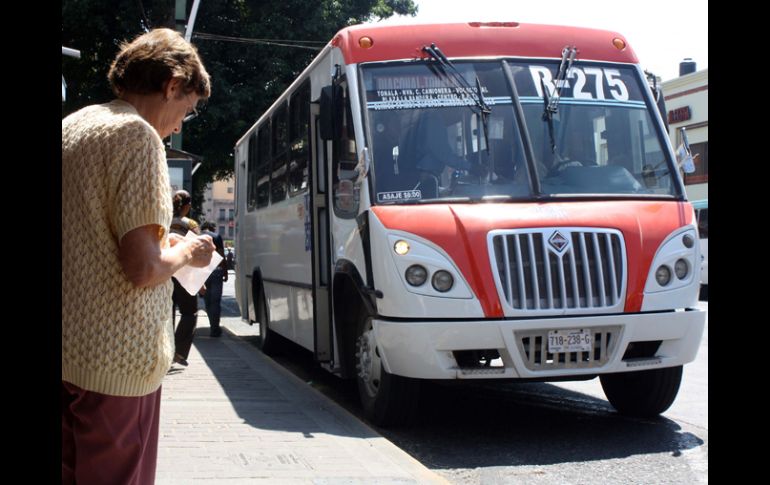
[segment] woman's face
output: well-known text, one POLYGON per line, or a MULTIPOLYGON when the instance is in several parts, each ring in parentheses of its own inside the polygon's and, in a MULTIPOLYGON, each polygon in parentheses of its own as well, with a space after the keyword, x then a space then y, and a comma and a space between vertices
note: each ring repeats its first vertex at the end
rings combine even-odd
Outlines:
POLYGON ((192 92, 178 96, 171 95, 168 101, 164 103, 159 129, 159 133, 162 139, 174 133, 179 133, 181 130, 182 122, 186 116, 197 113, 196 108, 200 97, 196 93, 192 92))

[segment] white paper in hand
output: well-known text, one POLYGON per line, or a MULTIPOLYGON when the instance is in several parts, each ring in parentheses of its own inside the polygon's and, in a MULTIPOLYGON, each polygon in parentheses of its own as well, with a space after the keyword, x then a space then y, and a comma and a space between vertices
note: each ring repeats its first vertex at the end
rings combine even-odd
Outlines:
MULTIPOLYGON (((210 262, 207 267, 195 267, 187 265, 180 269, 173 275, 186 291, 191 295, 196 295, 200 290, 208 277, 216 268, 223 259, 220 254, 214 251, 210 262)), ((194 239, 197 237, 191 230, 185 235, 185 239, 194 239)))

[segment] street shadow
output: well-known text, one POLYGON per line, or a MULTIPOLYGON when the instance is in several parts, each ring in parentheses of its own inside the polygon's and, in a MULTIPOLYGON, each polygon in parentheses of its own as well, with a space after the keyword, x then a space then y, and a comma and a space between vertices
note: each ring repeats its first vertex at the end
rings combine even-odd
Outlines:
MULTIPOLYGON (((276 362, 353 414, 426 466, 433 469, 531 465, 543 465, 624 458, 639 455, 665 453, 678 456, 684 451, 704 445, 704 439, 683 430, 677 423, 664 417, 645 419, 630 418, 619 415, 606 400, 545 383, 524 383, 509 381, 445 382, 425 382, 422 388, 418 416, 411 425, 395 428, 378 427, 364 418, 355 381, 342 380, 324 370, 314 361, 312 353, 288 341, 283 341, 282 351, 273 357, 276 362)), ((250 392, 266 392, 257 376, 231 369, 225 373, 218 372, 218 378, 241 415, 255 426, 264 426, 265 422, 247 407, 239 407, 239 399, 247 397, 250 392)), ((216 357, 215 350, 203 347, 200 352, 208 359, 216 357)), ((258 347, 260 336, 243 338, 258 347)), ((301 430, 306 433, 314 432, 310 422, 309 427, 301 430)))
MULTIPOLYGON (((191 400, 195 401, 228 402, 235 414, 229 413, 225 416, 215 416, 219 423, 226 419, 229 430, 250 435, 248 428, 285 433, 288 440, 314 439, 319 433, 361 438, 371 438, 377 436, 373 431, 362 426, 352 429, 345 426, 318 402, 318 406, 312 405, 314 396, 309 396, 300 382, 284 382, 287 378, 280 370, 255 358, 244 358, 243 352, 260 352, 244 344, 259 337, 244 337, 245 342, 225 329, 219 338, 212 338, 205 313, 200 310, 193 345, 204 361, 188 358, 190 365, 184 369, 175 363, 164 382, 164 394, 173 393, 175 401, 191 400)), ((227 304, 223 304, 222 318, 226 317, 227 304)), ((215 425, 209 432, 216 433, 215 425)))
POLYGON ((423 387, 418 418, 410 428, 392 429, 375 428, 384 436, 428 467, 434 469, 529 465, 544 465, 624 458, 639 455, 663 453, 679 456, 681 452, 705 444, 702 439, 689 432, 684 432, 677 423, 663 416, 644 420, 620 416, 607 401, 546 383, 480 382, 461 385, 430 383, 423 387))

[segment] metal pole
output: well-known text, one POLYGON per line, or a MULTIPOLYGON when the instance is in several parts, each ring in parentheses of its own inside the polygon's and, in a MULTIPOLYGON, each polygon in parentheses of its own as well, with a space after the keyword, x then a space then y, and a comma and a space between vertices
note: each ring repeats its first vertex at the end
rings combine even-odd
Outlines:
POLYGON ((75 49, 69 48, 62 46, 62 54, 65 55, 72 57, 78 58, 78 59, 82 57, 80 51, 75 49))
MULTIPOLYGON (((175 5, 175 24, 176 30, 182 34, 185 34, 186 8, 186 0, 176 0, 175 5)), ((180 127, 180 133, 172 133, 170 140, 172 149, 182 150, 182 132, 180 127)))
MULTIPOLYGON (((187 0, 176 0, 175 16, 176 22, 176 27, 179 32, 184 34, 184 38, 189 42, 191 38, 195 21, 197 16, 197 11, 201 0, 194 0, 190 14, 189 21, 186 21, 186 6, 187 0)), ((172 133, 171 138, 171 148, 181 150, 182 148, 182 132, 180 127, 180 132, 177 134, 172 133)))
POLYGON ((190 15, 189 20, 187 24, 185 35, 185 39, 189 42, 191 38, 192 33, 197 14, 197 11, 201 0, 194 0, 190 15))

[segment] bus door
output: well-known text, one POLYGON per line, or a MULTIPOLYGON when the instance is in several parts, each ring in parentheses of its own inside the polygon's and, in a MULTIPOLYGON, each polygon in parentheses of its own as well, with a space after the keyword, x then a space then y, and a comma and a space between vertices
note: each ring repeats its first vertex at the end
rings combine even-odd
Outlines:
POLYGON ((311 103, 310 114, 310 123, 312 143, 311 186, 309 203, 312 244, 312 292, 314 323, 314 351, 315 359, 320 362, 330 362, 333 358, 330 289, 330 227, 328 177, 328 166, 331 159, 332 142, 324 139, 324 120, 320 118, 321 105, 331 101, 323 99, 324 94, 329 94, 329 90, 324 90, 319 100, 311 103))
POLYGON ((335 240, 335 233, 340 225, 355 227, 360 204, 360 186, 355 184, 358 178, 357 163, 357 152, 346 78, 338 69, 331 86, 323 87, 317 107, 318 115, 313 117, 315 132, 314 139, 318 147, 314 152, 315 157, 314 170, 318 183, 313 184, 314 202, 318 201, 313 209, 313 229, 315 240, 313 251, 316 358, 320 361, 332 361, 334 353, 331 291, 333 267, 332 249, 340 242, 335 240))
MULTIPOLYGON (((246 153, 247 147, 243 145, 237 147, 235 151, 235 192, 234 196, 235 202, 235 248, 245 248, 246 244, 242 244, 241 219, 245 211, 245 204, 247 184, 247 156, 254 150, 251 136, 248 143, 248 151, 246 153)), ((249 317, 245 298, 248 293, 245 278, 238 277, 236 276, 234 285, 236 298, 242 319, 248 320, 249 317)), ((238 275, 237 268, 233 268, 238 275)))

